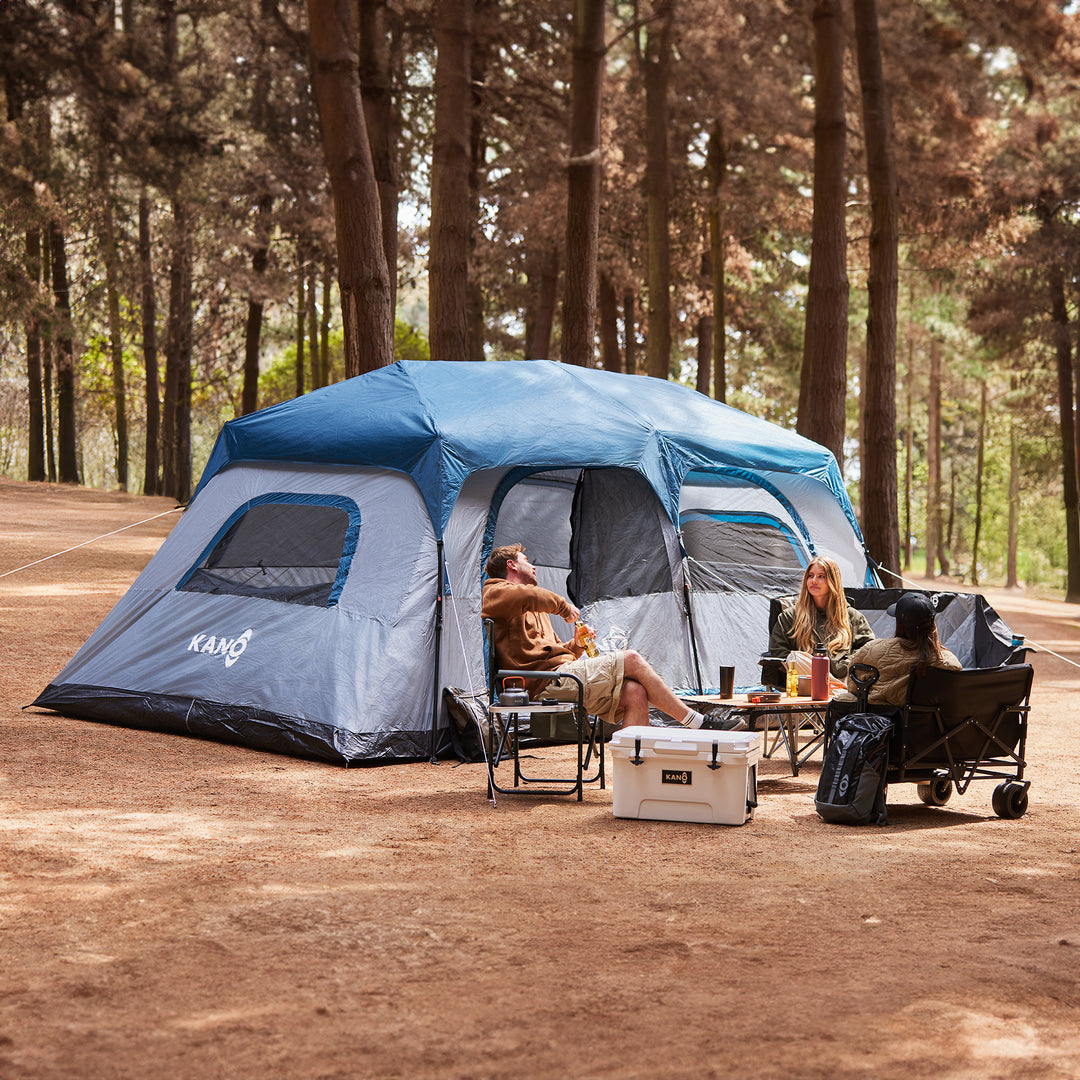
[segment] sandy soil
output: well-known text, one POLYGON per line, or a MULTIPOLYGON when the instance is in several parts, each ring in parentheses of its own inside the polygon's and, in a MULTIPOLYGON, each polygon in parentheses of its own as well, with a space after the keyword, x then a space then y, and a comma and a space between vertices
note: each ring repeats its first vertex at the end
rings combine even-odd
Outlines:
MULTIPOLYGON (((0 579, 3 651, 0 736, 0 1078, 346 1078, 677 1077, 1075 1080, 1080 1074, 1080 799, 1075 746, 1080 670, 1046 653, 1037 656, 1029 749, 1030 810, 1017 822, 993 816, 990 783, 977 784, 944 808, 923 807, 911 784, 892 787, 887 828, 824 825, 812 810, 818 763, 793 778, 778 756, 764 765, 758 814, 743 828, 613 819, 610 790, 589 790, 583 803, 528 797, 486 801, 482 766, 427 763, 351 770, 202 741, 68 720, 24 706, 44 687, 121 595, 176 519, 169 515, 0 579)), ((0 573, 171 508, 168 500, 0 481, 0 573)), ((986 590, 1014 630, 1080 662, 1080 609, 1057 602, 986 590)))

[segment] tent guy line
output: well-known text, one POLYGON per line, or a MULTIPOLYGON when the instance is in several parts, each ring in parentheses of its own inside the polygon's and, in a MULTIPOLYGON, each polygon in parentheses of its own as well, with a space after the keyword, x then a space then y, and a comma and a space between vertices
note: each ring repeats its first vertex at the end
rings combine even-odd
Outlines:
POLYGON ((184 506, 176 506, 164 512, 101 535, 59 552, 49 555, 23 566, 0 573, 1 578, 17 573, 93 543, 99 540, 109 537, 184 509, 184 506))

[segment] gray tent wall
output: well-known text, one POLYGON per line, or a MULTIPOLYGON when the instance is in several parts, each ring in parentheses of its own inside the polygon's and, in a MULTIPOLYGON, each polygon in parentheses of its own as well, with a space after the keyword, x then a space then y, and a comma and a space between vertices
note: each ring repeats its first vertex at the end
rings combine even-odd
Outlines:
MULTIPOLYGON (((444 633, 442 683, 480 689, 486 685, 477 630, 481 582, 475 570, 495 545, 523 541, 538 571, 539 584, 572 597, 596 630, 601 649, 633 648, 644 654, 675 688, 690 690, 715 688, 720 664, 734 664, 737 686, 760 682, 758 659, 767 646, 770 597, 797 589, 804 565, 816 554, 828 554, 839 562, 845 581, 860 585, 873 580, 860 539, 842 508, 822 481, 794 474, 766 473, 751 477, 740 470, 689 473, 681 494, 680 518, 710 510, 717 518, 704 523, 712 546, 725 553, 733 546, 732 526, 753 519, 761 535, 782 534, 789 549, 787 565, 779 565, 770 551, 763 551, 757 564, 744 558, 737 565, 703 561, 699 544, 683 559, 679 534, 640 475, 627 469, 546 471, 522 476, 477 474, 465 485, 445 542, 456 623, 444 633), (485 538, 478 545, 477 516, 487 517, 485 538), (473 650, 467 662, 462 661, 462 648, 473 650)), ((552 620, 558 634, 568 637, 572 630, 556 617, 552 620)))
POLYGON ((419 758, 429 754, 432 705, 431 679, 419 675, 433 669, 435 647, 432 611, 437 589, 437 551, 430 519, 412 480, 398 473, 377 469, 239 464, 220 472, 194 501, 131 588, 37 703, 89 718, 230 740, 283 752, 349 760, 419 758), (338 602, 327 608, 250 597, 181 591, 178 582, 238 508, 270 492, 332 495, 354 500, 364 522, 338 602))
POLYGON ((798 590, 805 565, 816 555, 825 555, 837 560, 846 585, 876 585, 861 541, 842 507, 821 481, 807 476, 766 471, 751 475, 741 470, 701 471, 689 473, 680 493, 680 518, 687 555, 687 577, 703 688, 716 688, 720 665, 734 665, 736 686, 756 685, 760 680, 758 661, 768 642, 769 598, 798 590), (753 539, 771 540, 782 536, 783 559, 773 547, 753 551, 753 539), (746 539, 751 526, 757 531, 746 539))
MULTIPOLYGON (((494 545, 524 542, 541 585, 572 597, 595 627, 601 648, 634 648, 648 656, 674 685, 693 685, 693 669, 686 620, 681 599, 682 574, 677 533, 651 489, 638 474, 624 468, 546 472, 525 477, 504 492, 496 492, 483 549, 476 561, 480 565, 494 545)), ((555 616, 552 621, 558 635, 569 638, 572 629, 555 616)))

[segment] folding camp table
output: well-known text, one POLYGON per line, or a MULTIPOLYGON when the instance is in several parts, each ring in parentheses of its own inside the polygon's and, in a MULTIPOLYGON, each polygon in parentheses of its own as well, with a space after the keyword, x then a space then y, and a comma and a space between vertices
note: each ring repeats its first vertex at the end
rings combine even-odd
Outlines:
POLYGON ((730 699, 712 695, 681 696, 689 705, 725 706, 733 713, 746 717, 750 726, 761 725, 763 733, 762 758, 770 758, 781 742, 787 752, 793 776, 798 776, 800 767, 825 743, 825 720, 829 700, 815 700, 808 696, 789 697, 781 695, 776 701, 755 700, 759 694, 734 694, 730 699), (776 731, 770 744, 770 721, 775 719, 776 731), (805 738, 803 730, 808 724, 811 730, 805 738))

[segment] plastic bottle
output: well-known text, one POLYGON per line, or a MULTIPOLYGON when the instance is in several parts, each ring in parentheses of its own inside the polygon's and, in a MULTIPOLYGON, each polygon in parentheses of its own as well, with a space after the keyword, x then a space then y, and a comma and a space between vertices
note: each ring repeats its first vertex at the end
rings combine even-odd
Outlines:
POLYGON ((588 630, 584 621, 579 619, 576 624, 578 631, 578 639, 584 647, 587 657, 595 657, 599 655, 599 650, 597 646, 595 636, 591 630, 588 630))
POLYGON ((797 667, 795 661, 789 661, 787 669, 786 678, 787 696, 793 698, 798 696, 798 685, 799 679, 797 667))
POLYGON ((829 658, 825 645, 820 643, 815 646, 811 659, 811 698, 815 701, 823 701, 829 698, 829 658))

